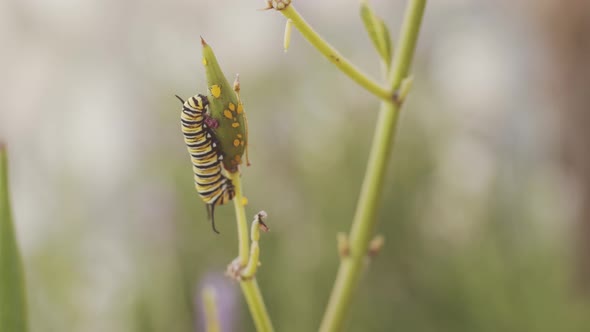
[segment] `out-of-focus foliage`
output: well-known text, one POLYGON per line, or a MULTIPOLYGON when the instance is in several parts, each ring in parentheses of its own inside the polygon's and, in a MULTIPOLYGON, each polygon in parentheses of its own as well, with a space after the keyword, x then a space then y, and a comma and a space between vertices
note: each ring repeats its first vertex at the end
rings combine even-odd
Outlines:
MULTIPOLYGON (((211 232, 203 205, 195 191, 179 123, 179 105, 173 94, 188 96, 207 90, 199 37, 205 35, 228 73, 241 73, 241 95, 248 112, 251 167, 242 169, 249 216, 264 208, 272 231, 261 238, 261 262, 257 278, 277 331, 313 331, 319 324, 337 268, 336 233, 349 229, 364 170, 379 102, 325 61, 294 30, 288 54, 282 48, 284 19, 275 13, 255 10, 264 5, 247 1, 140 2, 136 1, 5 2, 0 3, 0 38, 5 42, 0 57, 0 136, 10 145, 13 212, 26 270, 31 331, 202 331, 199 292, 206 283, 217 289, 223 331, 253 331, 253 327, 237 285, 221 275, 237 252, 235 221, 230 206, 215 210, 220 236, 211 232)), ((551 152, 554 136, 551 104, 536 73, 553 67, 528 15, 541 5, 533 1, 514 9, 510 1, 491 6, 485 1, 432 2, 428 6, 414 64, 414 86, 404 108, 380 214, 378 232, 386 237, 385 249, 369 265, 349 316, 348 331, 587 331, 590 327, 587 301, 572 284, 571 222, 574 215, 572 192, 551 152)), ((299 2, 298 9, 310 23, 355 64, 377 77, 380 62, 362 25, 356 1, 299 2)), ((398 30, 405 2, 372 2, 372 7, 394 32, 398 30)))
POLYGON ((390 63, 392 54, 391 39, 388 28, 383 20, 376 15, 369 5, 367 1, 363 1, 361 4, 360 15, 370 38, 382 59, 386 64, 390 63))
POLYGON ((0 141, 0 331, 27 332, 27 321, 24 279, 20 254, 17 244, 11 213, 8 182, 8 163, 6 151, 4 144, 0 141))

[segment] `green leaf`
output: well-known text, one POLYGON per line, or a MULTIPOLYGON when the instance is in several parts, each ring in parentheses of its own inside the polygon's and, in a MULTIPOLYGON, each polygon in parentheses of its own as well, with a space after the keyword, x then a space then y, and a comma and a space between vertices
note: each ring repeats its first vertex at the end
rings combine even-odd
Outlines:
POLYGON ((0 331, 13 332, 23 332, 27 331, 27 321, 26 304, 24 284, 24 275, 20 255, 18 248, 11 216, 8 182, 7 167, 7 158, 5 146, 0 142, 0 331))
POLYGON ((367 1, 362 1, 361 6, 360 14, 366 29, 373 43, 379 54, 387 66, 391 63, 392 55, 392 46, 389 31, 383 20, 376 15, 370 7, 367 1))
POLYGON ((229 84, 219 65, 211 47, 201 38, 203 49, 203 57, 202 61, 206 72, 208 87, 209 111, 212 118, 216 119, 220 126, 214 130, 224 156, 223 163, 226 170, 233 173, 237 171, 238 167, 242 162, 242 156, 246 150, 248 142, 247 121, 243 106, 237 92, 239 88, 229 84))

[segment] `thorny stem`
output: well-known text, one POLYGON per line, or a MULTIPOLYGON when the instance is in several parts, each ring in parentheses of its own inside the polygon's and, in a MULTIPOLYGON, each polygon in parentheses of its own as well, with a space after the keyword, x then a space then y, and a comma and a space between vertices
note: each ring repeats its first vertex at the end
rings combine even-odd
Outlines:
POLYGON ((364 88, 378 97, 384 100, 391 100, 392 95, 391 91, 383 87, 374 80, 362 72, 354 65, 321 37, 304 19, 291 3, 284 9, 279 11, 286 17, 292 20, 292 23, 311 44, 330 61, 336 65, 339 69, 364 88))
MULTIPOLYGON (((274 330, 261 293, 255 277, 239 281, 240 285, 248 306, 255 325, 258 332, 273 332, 274 330)), ((235 188, 236 194, 233 200, 236 214, 239 242, 239 255, 238 259, 241 267, 246 267, 249 259, 249 245, 248 228, 243 200, 241 179, 238 171, 229 175, 235 188)))
MULTIPOLYGON (((379 116, 367 167, 353 223, 349 237, 350 249, 350 254, 342 259, 326 312, 320 327, 320 332, 332 332, 341 330, 351 301, 353 291, 358 283, 366 257, 369 245, 376 223, 376 214, 384 182, 385 172, 392 148, 400 110, 403 100, 397 99, 393 101, 382 101, 379 116)), ((392 91, 397 91, 407 75, 409 71, 424 10, 427 0, 411 0, 406 10, 392 69, 388 76, 392 91)))

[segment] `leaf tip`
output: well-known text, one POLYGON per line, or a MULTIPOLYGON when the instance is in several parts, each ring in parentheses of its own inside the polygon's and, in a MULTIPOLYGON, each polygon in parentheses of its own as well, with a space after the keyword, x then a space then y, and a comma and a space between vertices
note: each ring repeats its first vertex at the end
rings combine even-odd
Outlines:
POLYGON ((286 22, 284 36, 284 41, 283 46, 285 54, 288 50, 290 43, 291 39, 292 27, 293 23, 292 19, 288 19, 286 22))
POLYGON ((204 40, 202 36, 200 36, 201 44, 204 48, 206 46, 208 45, 205 40, 204 40))

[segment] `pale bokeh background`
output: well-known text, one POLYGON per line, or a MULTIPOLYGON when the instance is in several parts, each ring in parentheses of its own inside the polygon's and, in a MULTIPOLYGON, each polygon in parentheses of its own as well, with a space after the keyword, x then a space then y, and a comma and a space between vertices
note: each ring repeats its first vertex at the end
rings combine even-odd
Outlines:
MULTIPOLYGON (((222 234, 215 236, 207 222, 205 210, 192 185, 191 170, 179 126, 179 104, 173 94, 187 97, 206 90, 198 36, 208 40, 230 81, 239 72, 249 122, 251 167, 243 170, 249 215, 265 208, 273 232, 263 235, 259 281, 277 331, 313 331, 319 324, 337 268, 336 232, 349 230, 376 119, 378 102, 320 56, 295 30, 288 54, 282 50, 284 19, 279 13, 259 11, 263 1, 141 1, 5 0, 0 3, 0 137, 9 147, 15 222, 25 261, 32 331, 203 331, 197 296, 203 284, 212 284, 220 291, 225 332, 254 330, 237 285, 222 276, 226 264, 238 253, 232 208, 217 209, 217 224, 222 234)), ((590 108, 584 97, 590 86, 583 54, 587 54, 590 8, 580 3, 564 9, 556 1, 499 2, 457 1, 429 2, 414 65, 414 88, 405 107, 383 199, 378 231, 387 238, 383 253, 372 262, 357 293, 348 323, 348 331, 586 331, 590 328, 583 263, 586 257, 583 213, 590 192, 584 184, 590 173, 562 161, 570 145, 583 152, 590 139, 583 135, 584 122, 569 115, 590 108), (582 132, 577 146, 565 133, 582 132), (566 103, 581 95, 580 104, 566 103)), ((300 1, 294 1, 305 18, 348 58, 375 77, 380 77, 378 58, 361 24, 357 1, 300 1)), ((371 1, 396 37, 405 1, 371 1)))

